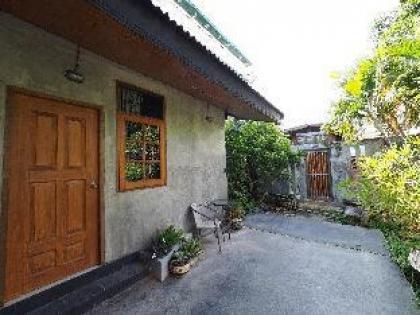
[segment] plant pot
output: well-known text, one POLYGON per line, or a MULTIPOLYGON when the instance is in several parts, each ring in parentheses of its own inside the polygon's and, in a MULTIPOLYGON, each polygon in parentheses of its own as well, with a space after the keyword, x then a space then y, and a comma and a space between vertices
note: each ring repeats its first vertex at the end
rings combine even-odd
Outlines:
POLYGON ((170 272, 175 275, 180 276, 186 274, 193 266, 197 264, 200 259, 200 258, 204 252, 203 249, 198 255, 190 259, 183 264, 182 265, 178 265, 170 264, 170 272))
POLYGON ((170 272, 175 275, 180 276, 185 274, 191 269, 191 265, 189 261, 182 265, 171 265, 170 268, 170 272))
POLYGON ((232 219, 232 221, 231 225, 234 230, 239 230, 243 228, 243 220, 240 218, 234 218, 236 219, 232 219))
POLYGON ((153 259, 151 265, 151 269, 153 276, 161 282, 165 281, 169 274, 169 265, 171 258, 175 251, 177 251, 180 247, 179 245, 175 245, 165 256, 159 258, 153 259))

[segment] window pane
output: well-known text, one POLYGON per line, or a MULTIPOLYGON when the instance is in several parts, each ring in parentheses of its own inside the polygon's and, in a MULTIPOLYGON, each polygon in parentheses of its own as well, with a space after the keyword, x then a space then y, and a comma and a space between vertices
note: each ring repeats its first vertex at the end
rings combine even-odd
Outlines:
POLYGON ((163 119, 163 97, 143 90, 132 87, 126 86, 119 86, 120 92, 119 111, 127 113, 135 114, 147 117, 155 118, 159 119, 163 119))
POLYGON ((127 181, 133 182, 137 181, 142 180, 145 178, 145 171, 144 164, 136 162, 130 161, 126 162, 125 169, 125 177, 127 181))
POLYGON ((150 160, 159 161, 160 159, 160 150, 159 145, 150 144, 146 144, 145 149, 146 147, 145 154, 146 160, 150 160))
POLYGON ((145 141, 156 142, 158 143, 159 141, 159 126, 145 125, 144 132, 144 139, 145 141))
POLYGON ((147 178, 154 179, 160 179, 160 164, 158 163, 149 163, 151 164, 146 164, 146 174, 147 178))
POLYGON ((158 126, 151 125, 130 121, 125 121, 125 162, 125 176, 127 181, 133 182, 150 179, 161 179, 160 168, 160 130, 158 126))
POLYGON ((143 96, 141 93, 137 93, 137 91, 133 89, 125 88, 121 88, 120 110, 127 113, 141 114, 140 109, 141 111, 141 105, 144 101, 143 96))
POLYGON ((163 119, 163 98, 159 96, 151 95, 146 95, 145 94, 144 99, 145 100, 141 109, 141 115, 148 117, 156 118, 159 119, 163 119))
POLYGON ((126 129, 125 150, 126 158, 130 160, 144 160, 144 148, 143 137, 144 139, 143 133, 144 127, 142 124, 129 121, 126 121, 126 129))

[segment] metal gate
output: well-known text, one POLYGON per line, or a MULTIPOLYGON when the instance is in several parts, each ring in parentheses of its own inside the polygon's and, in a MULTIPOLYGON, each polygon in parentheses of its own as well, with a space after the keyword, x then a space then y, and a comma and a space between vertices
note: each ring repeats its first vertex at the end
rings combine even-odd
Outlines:
POLYGON ((329 155, 328 151, 313 151, 307 153, 306 165, 307 175, 307 179, 308 197, 312 199, 328 199, 331 197, 330 174, 330 166, 329 155))

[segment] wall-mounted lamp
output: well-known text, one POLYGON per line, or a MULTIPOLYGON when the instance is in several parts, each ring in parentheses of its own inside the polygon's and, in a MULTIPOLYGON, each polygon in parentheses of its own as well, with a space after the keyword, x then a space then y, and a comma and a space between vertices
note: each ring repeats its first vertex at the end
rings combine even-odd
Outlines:
POLYGON ((79 60, 80 56, 80 46, 77 46, 77 50, 76 55, 74 67, 71 69, 69 69, 65 70, 64 75, 67 80, 80 84, 83 83, 84 79, 84 77, 79 68, 80 68, 79 60))

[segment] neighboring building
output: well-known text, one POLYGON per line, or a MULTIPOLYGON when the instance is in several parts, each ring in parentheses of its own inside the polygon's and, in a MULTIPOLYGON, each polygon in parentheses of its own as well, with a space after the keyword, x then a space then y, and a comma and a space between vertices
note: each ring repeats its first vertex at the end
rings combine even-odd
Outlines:
POLYGON ((324 133, 321 129, 322 124, 309 124, 287 129, 284 131, 290 135, 294 149, 303 152, 300 164, 294 168, 294 190, 296 195, 303 199, 328 200, 342 202, 344 197, 339 188, 339 184, 346 179, 350 178, 355 175, 356 160, 358 156, 371 155, 381 149, 382 142, 379 138, 362 140, 359 145, 347 145, 338 137, 331 136, 324 133))
POLYGON ((233 70, 171 20, 149 1, 83 0, 48 1, 44 0, 0 1, 0 131, 3 199, 0 211, 0 302, 11 301, 23 295, 92 267, 112 262, 146 247, 161 228, 171 223, 189 230, 188 207, 193 202, 227 197, 225 167, 224 124, 226 115, 255 120, 280 121, 283 115, 251 87, 233 70))

